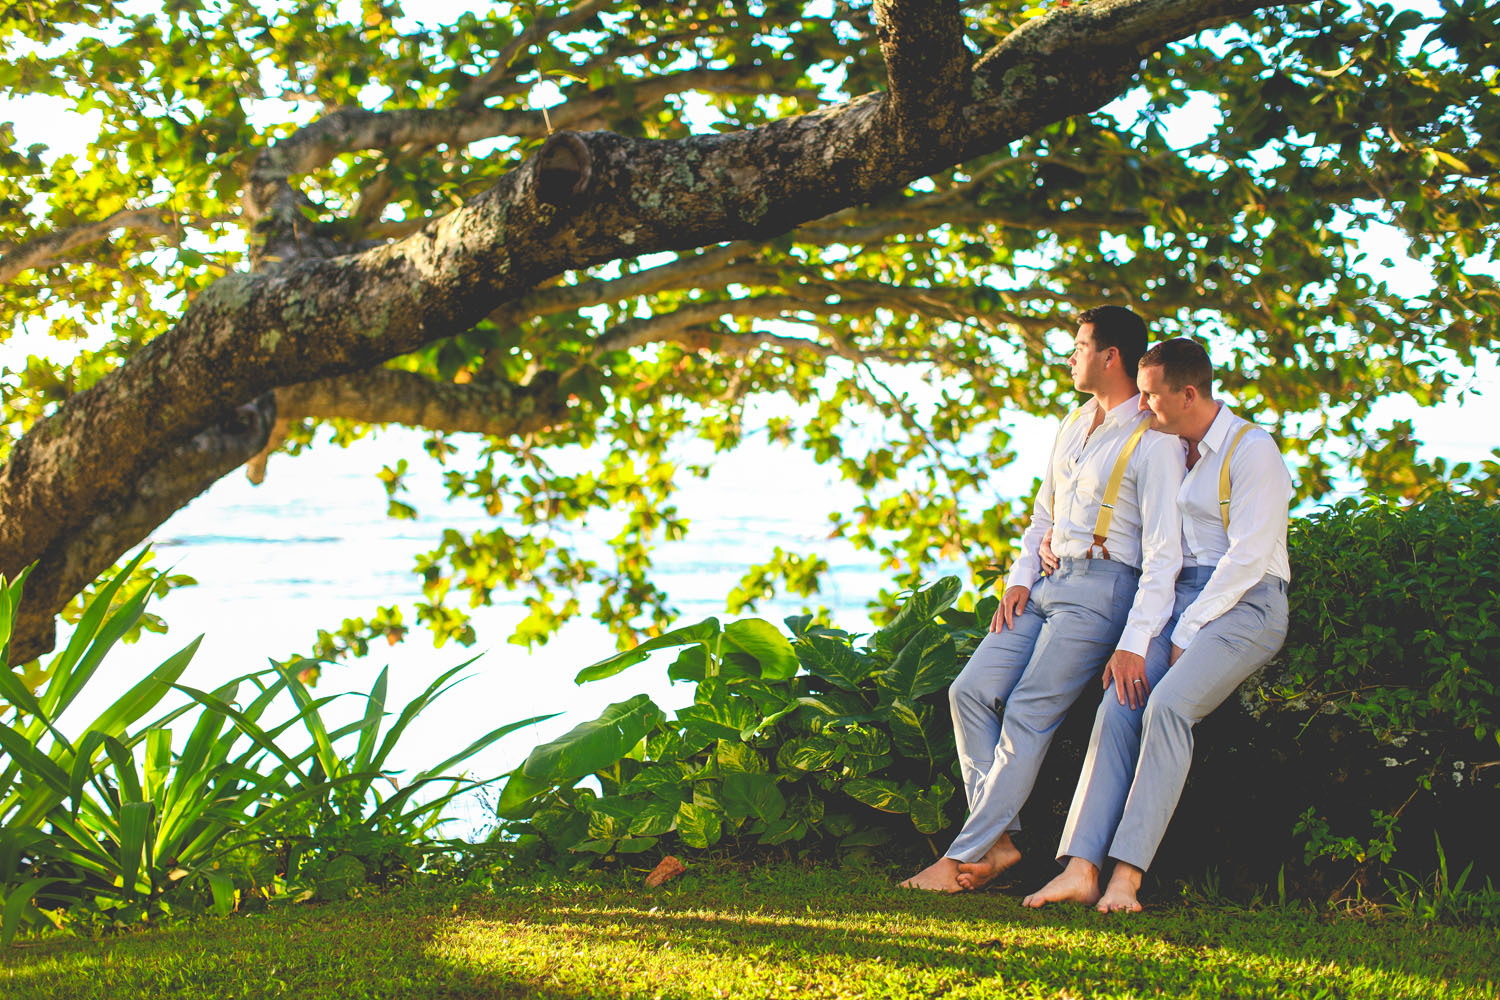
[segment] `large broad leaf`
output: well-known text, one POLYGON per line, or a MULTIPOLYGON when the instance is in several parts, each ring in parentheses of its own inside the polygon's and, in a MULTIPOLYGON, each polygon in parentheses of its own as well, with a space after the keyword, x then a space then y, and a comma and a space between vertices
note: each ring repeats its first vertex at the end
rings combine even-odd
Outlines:
POLYGON ((698 643, 709 643, 720 633, 719 624, 716 618, 708 618, 701 622, 673 630, 646 641, 629 650, 623 651, 584 668, 574 679, 580 684, 612 676, 644 660, 652 651, 698 643))
POLYGON ((752 817, 769 823, 780 818, 785 812, 786 800, 771 775, 736 772, 725 775, 720 792, 720 802, 726 814, 736 820, 752 817))
POLYGON ((783 770, 819 771, 829 768, 839 757, 839 745, 826 737, 816 736, 803 740, 793 740, 783 744, 777 755, 777 765, 783 770))
POLYGON ((867 726, 853 726, 837 734, 840 744, 841 758, 851 777, 865 777, 890 765, 890 741, 883 731, 867 726))
POLYGON ((715 757, 721 773, 766 773, 768 769, 765 762, 754 748, 742 742, 729 740, 720 740, 717 747, 715 757))
POLYGON ((872 640, 877 647, 892 651, 900 650, 916 632, 953 604, 961 591, 961 581, 956 577, 944 577, 930 587, 913 593, 902 606, 889 624, 874 634, 872 640))
POLYGON ((707 677, 708 651, 706 645, 696 644, 683 649, 668 668, 669 680, 693 683, 701 682, 707 677))
POLYGON ((808 833, 808 827, 804 821, 787 816, 783 816, 779 819, 768 824, 767 828, 758 839, 760 844, 770 846, 802 839, 808 833))
POLYGON ((683 803, 679 808, 677 815, 677 828, 679 836, 685 844, 692 847, 705 848, 711 846, 719 840, 722 830, 722 817, 718 811, 710 807, 693 803, 683 803))
POLYGON ((943 806, 953 794, 954 786, 944 778, 939 778, 933 785, 910 798, 910 814, 914 826, 919 832, 930 835, 939 832, 948 826, 949 820, 943 810, 943 806))
POLYGON ((685 738, 695 741, 705 736, 715 739, 738 741, 745 730, 752 729, 759 723, 761 716, 754 702, 722 682, 717 685, 710 684, 700 685, 697 695, 698 702, 679 711, 676 720, 683 727, 685 738))
POLYGON ((905 813, 910 811, 910 802, 908 797, 895 782, 883 779, 857 778, 842 784, 842 790, 851 797, 880 811, 895 813, 905 813))
POLYGON ((927 717, 931 715, 931 709, 926 706, 913 706, 898 698, 890 705, 887 720, 894 745, 904 756, 935 764, 933 750, 928 741, 926 727, 927 717))
POLYGON ((892 663, 880 676, 877 683, 882 692, 882 701, 888 703, 898 698, 912 704, 927 695, 946 688, 957 675, 959 668, 955 646, 951 636, 938 626, 928 624, 918 631, 905 645, 892 663))
POLYGON ((612 704, 597 719, 581 724, 560 738, 534 749, 521 766, 520 772, 528 778, 561 784, 604 769, 616 763, 641 741, 648 732, 664 720, 664 715, 648 696, 642 694, 623 702, 612 704))
POLYGON ((628 831, 632 837, 653 837, 660 836, 672 830, 676 823, 679 810, 682 804, 680 800, 652 799, 640 811, 630 823, 628 831))
POLYGON ((651 762, 643 766, 639 772, 624 783, 619 790, 621 795, 636 795, 644 793, 660 798, 671 798, 674 802, 679 798, 685 779, 682 768, 674 763, 651 762))
POLYGON ((766 680, 779 680, 791 677, 797 672, 798 659, 789 640, 772 624, 762 619, 755 618, 731 622, 724 630, 720 648, 721 657, 766 680))
POLYGON ((809 674, 837 687, 850 691, 858 691, 871 670, 871 664, 846 644, 835 639, 820 635, 812 635, 797 644, 795 648, 799 661, 809 674))

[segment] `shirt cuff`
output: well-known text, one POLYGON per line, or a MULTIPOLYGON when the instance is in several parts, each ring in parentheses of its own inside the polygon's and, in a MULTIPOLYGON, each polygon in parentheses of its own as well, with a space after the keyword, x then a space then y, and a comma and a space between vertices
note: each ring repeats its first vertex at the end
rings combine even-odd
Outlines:
POLYGON ((1117 650, 1132 653, 1144 657, 1148 649, 1152 636, 1143 628, 1132 626, 1125 629, 1117 646, 1117 650))
POLYGON ((1022 561, 1018 560, 1011 572, 1007 581, 1007 588, 1019 586, 1031 589, 1035 584, 1038 574, 1028 566, 1024 565, 1022 561))
POLYGON ((1174 629, 1171 639, 1173 645, 1185 650, 1199 632, 1201 626, 1180 621, 1174 629))

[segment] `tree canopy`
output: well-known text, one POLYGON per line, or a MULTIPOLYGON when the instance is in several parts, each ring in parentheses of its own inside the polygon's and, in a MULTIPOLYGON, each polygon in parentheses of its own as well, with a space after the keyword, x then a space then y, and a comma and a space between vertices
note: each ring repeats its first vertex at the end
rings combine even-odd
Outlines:
MULTIPOLYGON (((940 558, 982 567, 1006 561, 1025 498, 995 497, 988 479, 1014 457, 1007 414, 1061 412, 1072 400, 1054 349, 1079 310, 1108 301, 1138 308, 1159 336, 1206 335, 1228 389, 1284 442, 1306 497, 1322 496, 1346 467, 1376 492, 1407 496, 1444 482, 1495 493, 1500 469, 1418 462, 1411 425, 1376 426, 1371 407, 1394 393, 1435 403, 1494 341, 1500 293, 1488 268, 1500 230, 1500 16, 1482 0, 1441 0, 1421 11, 1329 0, 1110 0, 970 3, 881 0, 494 3, 436 20, 399 4, 169 0, 153 11, 105 0, 37 0, 0 9, 0 96, 49 95, 98 130, 81 154, 56 155, 0 126, 0 337, 45 332, 56 348, 0 373, 0 574, 35 563, 15 651, 24 660, 51 647, 53 615, 173 512, 241 466, 255 481, 306 454, 396 423, 428 430, 427 452, 443 462, 457 434, 483 435, 480 462, 442 470, 451 495, 480 498, 496 521, 471 537, 448 531, 417 562, 427 593, 414 617, 442 637, 472 638, 464 609, 522 587, 532 610, 516 637, 538 641, 574 614, 592 613, 630 643, 668 620, 671 598, 651 582, 651 546, 686 529, 672 502, 675 443, 696 436, 726 451, 753 434, 808 450, 866 491, 865 504, 832 514, 834 532, 884 554, 899 583, 915 582, 940 558), (1409 299, 1360 267, 1355 237, 1371 221, 1400 226, 1434 276, 1431 291, 1409 299), (623 513, 606 562, 585 558, 540 528, 623 513), (553 456, 580 444, 604 456, 590 474, 560 472, 553 456), (1186 144, 1166 124, 1188 106, 1203 125, 1186 144)), ((779 590, 810 596, 826 566, 816 554, 775 552, 746 573, 735 611, 779 590)), ((411 625, 394 607, 322 640, 330 656, 411 625)), ((404 515, 401 465, 383 470, 394 516, 404 515)))

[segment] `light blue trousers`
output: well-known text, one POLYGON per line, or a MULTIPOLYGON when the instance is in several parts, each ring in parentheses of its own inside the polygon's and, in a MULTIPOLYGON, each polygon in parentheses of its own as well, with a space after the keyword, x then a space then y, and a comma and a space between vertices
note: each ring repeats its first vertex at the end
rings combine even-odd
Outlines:
POLYGON ((1150 693, 1143 710, 1121 705, 1113 688, 1105 692, 1096 717, 1090 744, 1059 847, 1059 860, 1076 856, 1102 868, 1108 856, 1142 869, 1149 868, 1185 785, 1193 750, 1193 727, 1279 651, 1288 632, 1286 582, 1268 575, 1246 593, 1236 605, 1201 629, 1175 665, 1169 666, 1170 636, 1179 615, 1193 602, 1211 575, 1212 566, 1184 569, 1177 579, 1173 618, 1152 642, 1145 664, 1150 693))
POLYGON ((978 861, 1002 834, 1019 829, 1017 817, 1032 788, 1054 732, 1079 694, 1093 681, 1117 645, 1135 595, 1139 572, 1126 564, 1100 559, 1064 559, 1054 574, 1039 579, 1014 627, 987 634, 950 688, 950 702, 969 815, 946 856, 964 862, 978 861))

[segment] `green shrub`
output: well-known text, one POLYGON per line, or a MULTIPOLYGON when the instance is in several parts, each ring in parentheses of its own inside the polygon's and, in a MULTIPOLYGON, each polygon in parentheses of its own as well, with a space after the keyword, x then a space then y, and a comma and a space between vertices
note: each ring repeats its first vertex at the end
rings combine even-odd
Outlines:
POLYGON ((1295 794, 1303 863, 1326 859, 1339 871, 1390 863, 1400 850, 1421 870, 1433 871, 1438 859, 1429 852, 1437 832, 1453 857, 1477 860, 1487 874, 1497 874, 1492 847, 1500 805, 1500 506, 1469 495, 1439 494, 1412 505, 1348 500, 1293 522, 1290 539, 1293 572, 1288 639, 1281 655, 1245 687, 1229 714, 1241 713, 1259 734, 1255 744, 1287 765, 1283 791, 1295 794))

